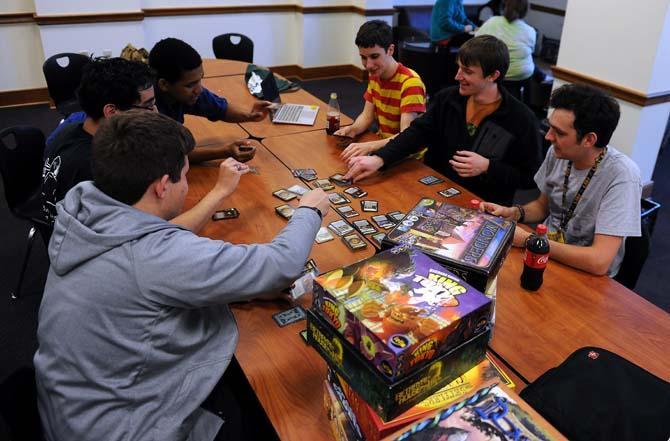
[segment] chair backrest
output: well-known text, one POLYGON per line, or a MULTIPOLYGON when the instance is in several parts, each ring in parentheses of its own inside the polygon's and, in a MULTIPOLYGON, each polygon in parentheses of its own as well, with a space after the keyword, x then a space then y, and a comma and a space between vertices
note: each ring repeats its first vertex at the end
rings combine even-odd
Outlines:
POLYGON ((23 367, 13 373, 0 384, 0 416, 5 423, 9 431, 10 440, 43 440, 42 427, 38 411, 35 372, 33 368, 23 367))
POLYGON ((73 53, 60 53, 50 57, 43 63, 43 71, 46 81, 49 93, 57 107, 64 102, 76 100, 75 92, 79 86, 84 66, 90 62, 90 58, 84 55, 73 53))
POLYGON ((8 206, 13 211, 30 198, 39 190, 42 180, 43 154, 45 146, 45 139, 43 133, 37 128, 25 126, 17 126, 5 129, 0 132, 0 173, 2 177, 8 206))
POLYGON ((227 33, 215 37, 212 42, 213 50, 216 58, 221 59, 228 59, 252 63, 254 46, 253 41, 248 37, 242 34, 232 33, 227 33))
POLYGON ((632 290, 634 289, 641 272, 650 252, 651 242, 651 236, 660 205, 657 203, 648 199, 642 199, 641 208, 641 237, 627 237, 625 240, 625 254, 618 273, 614 278, 621 284, 632 290))

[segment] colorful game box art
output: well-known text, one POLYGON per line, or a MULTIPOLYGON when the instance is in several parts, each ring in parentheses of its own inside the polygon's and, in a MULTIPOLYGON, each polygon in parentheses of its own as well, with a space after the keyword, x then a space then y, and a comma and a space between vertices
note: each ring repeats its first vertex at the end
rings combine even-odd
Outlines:
POLYGON ((448 271, 417 249, 404 247, 389 250, 349 266, 326 273, 316 278, 314 282, 314 309, 384 375, 392 380, 396 380, 476 335, 488 326, 491 316, 491 300, 448 271))
POLYGON ((387 235, 382 245, 385 249, 403 244, 417 247, 482 292, 486 289, 488 281, 495 277, 511 246, 515 227, 515 222, 475 210, 424 197, 387 235))
POLYGON ((307 341, 345 381, 350 387, 354 389, 384 421, 391 420, 425 399, 447 384, 479 363, 484 359, 491 329, 487 327, 483 332, 399 380, 391 381, 372 366, 367 359, 337 332, 317 313, 309 309, 307 313, 307 341))
POLYGON ((402 429, 384 439, 388 441, 438 441, 442 440, 497 441, 517 440, 522 441, 539 440, 544 441, 566 439, 526 403, 513 392, 501 385, 493 384, 481 388, 466 398, 450 406, 434 412, 408 427, 402 429))
MULTIPOLYGON (((487 355, 486 359, 427 398, 392 420, 384 422, 356 392, 340 377, 336 378, 337 383, 333 387, 340 386, 346 398, 346 402, 342 403, 343 407, 351 409, 356 418, 350 418, 355 426, 364 436, 367 441, 378 441, 432 412, 460 399, 472 393, 476 390, 486 385, 502 382, 508 387, 514 388, 515 384, 511 380, 487 355)), ((331 376, 329 371, 329 381, 331 376)))
POLYGON ((357 431, 358 427, 352 424, 350 417, 353 415, 347 413, 332 386, 326 379, 323 384, 324 390, 324 406, 333 437, 337 441, 357 441, 364 440, 361 433, 357 431))

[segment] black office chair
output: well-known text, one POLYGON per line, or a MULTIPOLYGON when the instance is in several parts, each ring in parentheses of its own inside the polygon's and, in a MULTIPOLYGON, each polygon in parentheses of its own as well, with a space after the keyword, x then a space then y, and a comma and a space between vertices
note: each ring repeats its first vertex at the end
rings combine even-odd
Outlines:
POLYGON ((421 78, 426 88, 427 95, 432 96, 439 91, 440 82, 435 68, 436 54, 433 46, 423 42, 400 42, 399 60, 403 65, 415 71, 421 78))
POLYGON ((15 299, 19 297, 22 284, 35 235, 38 230, 47 244, 51 229, 50 224, 46 222, 42 210, 42 202, 41 193, 43 154, 46 139, 40 130, 32 127, 18 126, 5 129, 0 132, 0 174, 3 180, 5 195, 9 209, 14 215, 31 223, 27 238, 27 247, 15 289, 10 294, 11 298, 15 299))
POLYGON ((641 206, 641 237, 627 237, 625 240, 625 254, 618 273, 614 279, 631 290, 635 288, 641 272, 650 252, 651 241, 651 237, 660 205, 649 199, 643 199, 641 206))
POLYGON ((34 368, 24 367, 13 373, 0 384, 0 416, 4 422, 9 432, 10 440, 34 440, 39 441, 43 440, 42 428, 37 405, 37 394, 34 368))
POLYGON ((50 57, 43 63, 43 71, 50 96, 54 102, 59 113, 65 117, 74 112, 81 110, 75 94, 80 82, 84 66, 90 62, 90 58, 81 54, 71 53, 60 53, 50 57))
POLYGON ((234 33, 227 33, 215 37, 212 42, 215 57, 219 59, 228 59, 252 63, 254 47, 253 41, 248 37, 242 34, 234 33))

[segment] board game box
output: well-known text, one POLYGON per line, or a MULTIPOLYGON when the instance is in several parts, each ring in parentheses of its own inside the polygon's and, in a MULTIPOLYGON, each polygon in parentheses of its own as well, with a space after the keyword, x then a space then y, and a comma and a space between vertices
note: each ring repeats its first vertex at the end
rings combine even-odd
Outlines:
POLYGON ((494 383, 504 383, 507 387, 514 388, 515 384, 487 355, 486 359, 427 398, 392 420, 385 423, 370 407, 346 382, 343 378, 329 372, 329 377, 334 389, 338 387, 343 391, 346 401, 342 403, 343 407, 348 408, 354 414, 354 418, 349 417, 357 431, 361 432, 367 441, 378 441, 432 412, 466 396, 483 386, 494 383), (330 379, 335 376, 334 381, 330 379))
POLYGON ((409 245, 417 247, 442 264, 448 269, 482 292, 486 290, 488 284, 497 274, 511 246, 516 222, 508 220, 472 209, 466 208, 429 198, 422 198, 393 229, 388 232, 382 243, 382 248, 386 249, 400 245, 409 245))
POLYGON ((391 380, 397 380, 479 333, 488 326, 491 316, 491 300, 415 248, 405 247, 386 251, 346 267, 329 272, 317 277, 314 282, 313 308, 338 332, 354 346, 374 367, 391 380))
POLYGON ((438 390, 479 363, 484 359, 490 332, 489 328, 455 348, 399 380, 391 381, 376 369, 346 340, 338 333, 317 313, 309 309, 307 313, 307 341, 347 383, 384 420, 390 420, 427 398, 438 390))
POLYGON ((516 394, 502 385, 492 384, 481 388, 456 403, 433 412, 409 426, 399 430, 385 439, 387 441, 424 441, 453 440, 498 441, 518 440, 523 441, 538 440, 545 441, 566 439, 516 394))

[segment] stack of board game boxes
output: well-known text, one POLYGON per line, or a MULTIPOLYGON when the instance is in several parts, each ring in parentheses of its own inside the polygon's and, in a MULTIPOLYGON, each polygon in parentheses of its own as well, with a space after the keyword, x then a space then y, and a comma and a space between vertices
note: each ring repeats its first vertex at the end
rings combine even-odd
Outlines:
POLYGON ((491 300, 415 247, 401 245, 349 266, 326 273, 315 279, 313 307, 308 311, 308 341, 329 364, 330 372, 326 387, 326 398, 332 393, 346 403, 344 407, 359 432, 353 439, 376 440, 434 410, 445 397, 457 398, 456 389, 464 393, 485 381, 500 377, 485 356, 491 330, 491 300), (432 397, 443 388, 442 397, 432 397), (467 377, 469 386, 459 384, 467 377), (458 384, 445 387, 456 379, 458 384))

